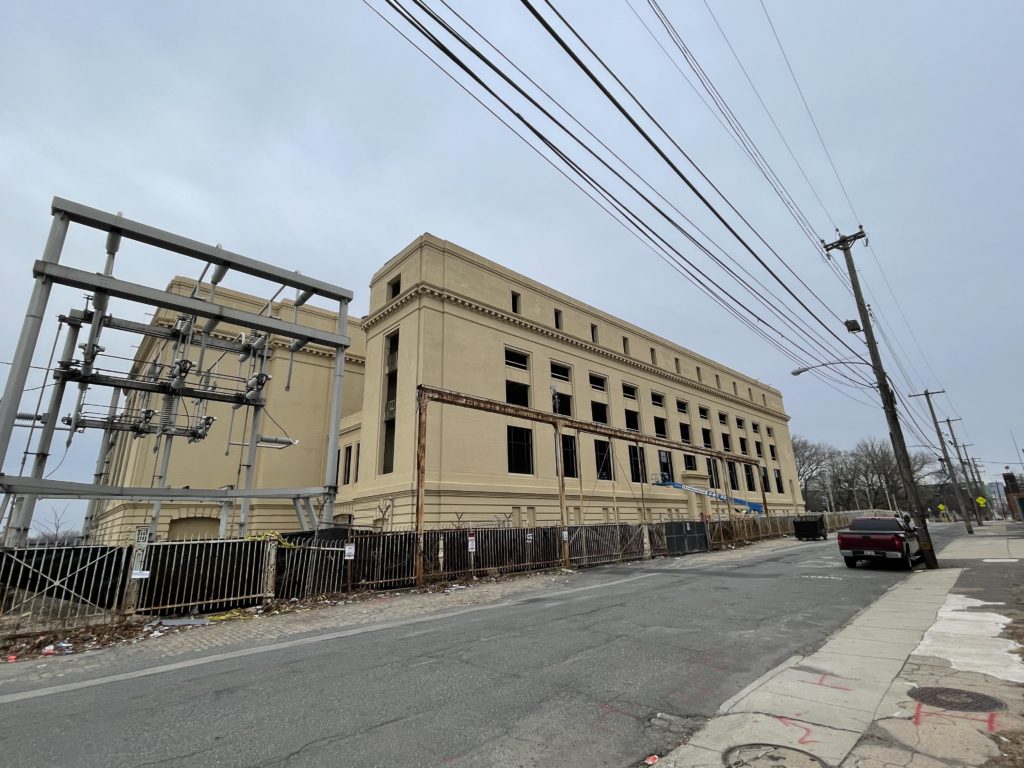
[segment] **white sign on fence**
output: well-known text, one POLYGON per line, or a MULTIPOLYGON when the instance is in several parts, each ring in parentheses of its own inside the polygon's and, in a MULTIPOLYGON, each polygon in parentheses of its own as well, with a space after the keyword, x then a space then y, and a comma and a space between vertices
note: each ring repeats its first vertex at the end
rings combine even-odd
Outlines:
POLYGON ((150 572, 147 570, 132 570, 131 579, 135 580, 148 579, 150 576, 150 572))
POLYGON ((344 560, 355 560, 355 543, 351 542, 344 545, 344 560))
POLYGON ((534 539, 534 537, 533 533, 529 532, 527 533, 526 534, 526 543, 532 543, 534 539))
POLYGON ((564 529, 562 531, 562 540, 565 542, 569 541, 569 534, 568 530, 564 529))
POLYGON ((150 537, 150 530, 148 526, 140 526, 136 528, 135 541, 136 547, 144 547, 148 545, 150 537))
POLYGON ((471 533, 468 536, 468 552, 476 552, 476 539, 475 534, 471 533))

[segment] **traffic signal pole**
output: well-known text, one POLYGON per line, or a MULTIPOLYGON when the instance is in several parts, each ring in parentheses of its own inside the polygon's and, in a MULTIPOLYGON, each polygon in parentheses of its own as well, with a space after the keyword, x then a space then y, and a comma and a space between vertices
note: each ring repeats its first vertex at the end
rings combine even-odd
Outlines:
POLYGON ((838 237, 833 243, 822 243, 826 251, 842 250, 860 316, 881 401, 889 429, 894 454, 911 508, 911 514, 917 526, 922 557, 927 568, 934 569, 939 567, 928 529, 925 510, 913 472, 897 410, 895 397, 890 387, 878 348, 868 308, 863 296, 851 250, 854 242, 867 237, 862 227, 856 234, 838 237))

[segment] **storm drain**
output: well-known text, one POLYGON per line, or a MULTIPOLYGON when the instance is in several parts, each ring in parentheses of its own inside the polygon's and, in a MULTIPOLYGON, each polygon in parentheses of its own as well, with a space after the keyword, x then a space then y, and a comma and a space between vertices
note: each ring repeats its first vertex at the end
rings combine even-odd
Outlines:
POLYGON ((973 712, 989 712, 1006 708, 1005 703, 999 699, 988 695, 961 689, 938 687, 918 687, 912 689, 907 693, 911 698, 924 704, 954 711, 973 712))
POLYGON ((812 754, 794 748, 777 745, 755 743, 736 746, 726 752, 723 757, 723 763, 726 768, 828 768, 827 764, 812 754))

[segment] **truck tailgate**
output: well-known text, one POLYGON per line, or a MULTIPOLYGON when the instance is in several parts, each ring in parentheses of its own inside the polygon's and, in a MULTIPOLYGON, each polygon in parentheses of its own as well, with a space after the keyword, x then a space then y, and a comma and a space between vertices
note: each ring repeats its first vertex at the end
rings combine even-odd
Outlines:
POLYGON ((902 542, 897 543, 896 534, 889 532, 872 533, 864 532, 840 532, 839 537, 839 548, 843 550, 852 550, 865 551, 869 550, 884 551, 898 551, 902 549, 902 542))

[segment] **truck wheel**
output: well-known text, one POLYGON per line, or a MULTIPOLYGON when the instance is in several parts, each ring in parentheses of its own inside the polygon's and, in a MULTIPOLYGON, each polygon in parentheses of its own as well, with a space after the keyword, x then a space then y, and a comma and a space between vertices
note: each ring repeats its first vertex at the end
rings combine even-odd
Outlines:
POLYGON ((843 557, 846 567, 851 568, 855 568, 857 564, 857 559, 853 557, 843 557))
POLYGON ((909 547, 908 547, 903 550, 905 551, 901 560, 901 564, 904 570, 912 570, 914 566, 913 561, 911 557, 909 547))

